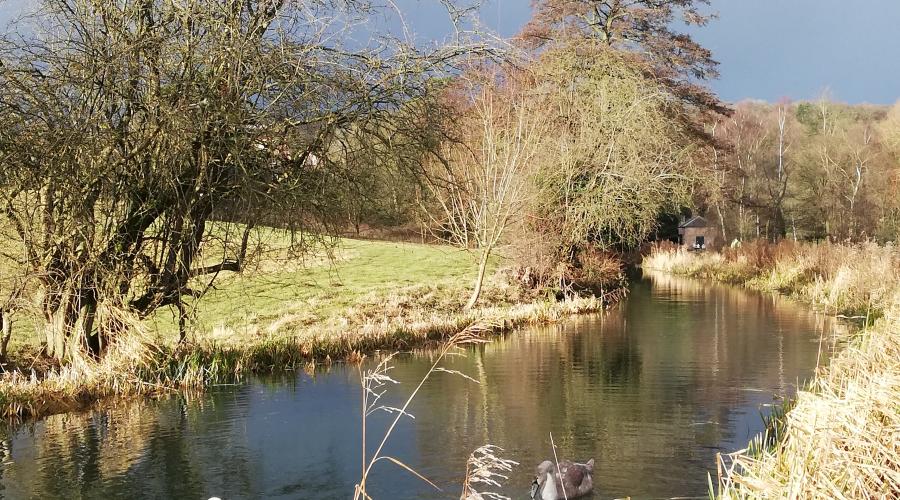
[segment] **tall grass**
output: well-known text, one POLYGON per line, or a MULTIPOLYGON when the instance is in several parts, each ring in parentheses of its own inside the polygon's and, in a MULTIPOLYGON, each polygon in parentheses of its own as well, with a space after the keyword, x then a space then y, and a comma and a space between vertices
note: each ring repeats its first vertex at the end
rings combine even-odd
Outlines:
MULTIPOLYGON (((360 478, 354 489, 354 500, 372 499, 367 490, 367 482, 375 464, 381 461, 390 462, 406 470, 436 489, 441 489, 424 476, 398 458, 385 453, 385 447, 401 419, 412 416, 409 412, 409 407, 422 388, 435 373, 443 372, 466 378, 474 383, 479 383, 461 372, 444 368, 442 364, 445 358, 453 351, 465 346, 486 343, 486 334, 490 333, 490 328, 473 324, 450 337, 441 347, 431 366, 408 396, 401 408, 382 404, 382 398, 387 392, 387 386, 399 383, 390 377, 392 355, 382 360, 372 369, 364 371, 360 365, 359 371, 362 394, 361 417, 362 434, 361 447, 361 471, 360 478), (370 456, 367 452, 368 419, 372 414, 382 411, 395 416, 381 438, 376 449, 370 456)), ((505 497, 492 493, 479 493, 474 487, 480 483, 499 487, 498 479, 503 478, 502 472, 510 470, 515 462, 500 458, 496 453, 500 449, 489 445, 485 445, 474 451, 467 462, 467 471, 463 486, 461 498, 465 500, 488 497, 500 499, 505 497)))
POLYGON ((803 301, 828 314, 862 317, 874 319, 883 315, 895 290, 900 289, 900 253, 895 246, 880 246, 876 244, 848 245, 820 243, 798 243, 787 241, 775 244, 758 241, 727 249, 720 253, 686 251, 677 247, 665 245, 655 247, 642 263, 644 267, 671 273, 742 285, 756 290, 782 293, 803 301))
POLYGON ((748 448, 719 459, 719 497, 724 498, 895 498, 900 497, 900 255, 894 246, 781 243, 773 246, 760 241, 717 254, 686 252, 676 248, 656 247, 643 263, 646 268, 740 284, 757 290, 776 291, 800 299, 827 313, 865 319, 866 328, 833 358, 829 367, 820 369, 808 388, 798 394, 788 407, 769 421, 767 433, 755 439, 748 448))
POLYGON ((808 389, 797 394, 794 408, 783 417, 782 434, 773 444, 759 438, 754 446, 722 459, 719 495, 723 498, 896 498, 900 493, 900 323, 893 317, 879 322, 832 360, 830 367, 819 374, 808 389))

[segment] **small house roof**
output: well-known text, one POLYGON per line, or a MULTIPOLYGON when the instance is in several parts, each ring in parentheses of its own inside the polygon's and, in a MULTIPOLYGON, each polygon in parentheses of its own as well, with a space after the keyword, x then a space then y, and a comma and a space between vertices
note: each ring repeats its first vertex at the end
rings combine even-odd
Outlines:
POLYGON ((677 226, 681 229, 686 228, 692 228, 709 227, 709 224, 707 220, 701 216, 696 216, 682 223, 677 226))

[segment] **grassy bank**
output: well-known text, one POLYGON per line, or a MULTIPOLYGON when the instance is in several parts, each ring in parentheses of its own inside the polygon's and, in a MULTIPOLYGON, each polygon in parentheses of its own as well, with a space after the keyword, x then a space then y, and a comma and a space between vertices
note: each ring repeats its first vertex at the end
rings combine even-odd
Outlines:
POLYGON ((900 253, 896 248, 871 245, 852 246, 821 244, 798 244, 786 242, 778 245, 757 243, 715 254, 697 254, 671 248, 657 248, 645 261, 644 266, 673 273, 722 281, 765 291, 776 291, 807 302, 826 313, 867 318, 866 327, 825 368, 821 368, 807 389, 798 393, 791 409, 773 429, 778 431, 778 436, 760 436, 750 447, 721 460, 719 494, 721 498, 893 498, 900 489, 900 253))
POLYGON ((41 374, 26 369, 41 340, 36 330, 27 334, 17 331, 16 365, 25 369, 5 374, 0 382, 0 412, 7 418, 38 416, 84 407, 104 398, 156 394, 176 389, 198 389, 211 384, 236 382, 248 374, 302 368, 315 363, 351 359, 380 350, 403 350, 440 341, 468 327, 482 335, 495 334, 522 325, 555 321, 567 315, 599 311, 605 306, 601 299, 580 298, 559 302, 522 289, 497 270, 500 263, 495 260, 479 306, 464 312, 475 269, 470 255, 446 246, 370 241, 344 240, 328 253, 323 251, 300 260, 286 254, 278 236, 269 235, 268 250, 256 268, 242 275, 227 276, 197 304, 187 343, 176 344, 177 331, 171 310, 163 310, 147 321, 133 323, 128 336, 120 339, 102 360, 79 359, 41 374))

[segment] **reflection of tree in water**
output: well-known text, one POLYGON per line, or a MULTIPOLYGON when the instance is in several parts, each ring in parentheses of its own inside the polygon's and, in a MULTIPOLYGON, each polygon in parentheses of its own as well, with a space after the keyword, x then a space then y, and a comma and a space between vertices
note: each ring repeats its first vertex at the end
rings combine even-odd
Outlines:
POLYGON ((165 418, 154 427, 142 461, 134 472, 138 476, 145 477, 148 471, 140 470, 148 467, 164 473, 149 476, 155 480, 145 485, 147 493, 153 492, 153 496, 168 498, 201 498, 204 492, 197 486, 202 484, 202 474, 195 469, 196 464, 205 462, 192 460, 194 454, 201 450, 192 451, 190 441, 187 437, 189 425, 182 403, 178 402, 177 411, 166 412, 165 418), (172 439, 173 434, 179 438, 172 439))
POLYGON ((11 448, 11 444, 7 430, 2 427, 0 423, 0 498, 4 497, 4 493, 7 489, 5 485, 4 476, 4 472, 11 463, 11 458, 10 454, 11 448))
MULTIPOLYGON (((450 491, 457 491, 469 452, 487 442, 506 448, 505 456, 521 462, 505 492, 517 499, 530 481, 531 468, 550 454, 548 434, 552 432, 564 458, 597 458, 596 478, 604 496, 665 496, 704 493, 705 470, 713 466, 715 451, 744 446, 746 429, 760 424, 759 407, 812 369, 818 359, 818 334, 826 338, 833 327, 803 308, 770 296, 669 278, 664 281, 635 283, 628 301, 602 317, 588 316, 520 332, 452 358, 449 366, 476 379, 479 383, 442 373, 428 382, 411 408, 417 419, 404 423, 393 442, 399 457, 450 491)), ((252 498, 263 496, 345 498, 358 474, 358 387, 352 369, 324 375, 314 385, 296 384, 297 378, 236 388, 233 392, 213 393, 193 401, 172 399, 156 404, 132 404, 88 415, 62 415, 18 429, 5 442, 6 464, 0 470, 0 484, 8 487, 3 496, 48 498, 77 496, 97 498, 141 497, 252 498), (266 418, 272 411, 290 413, 290 420, 270 426, 266 418)), ((378 476, 379 499, 401 491, 416 499, 433 494, 409 474, 386 467, 378 476)), ((399 358, 394 377, 406 383, 393 390, 400 398, 431 364, 427 353, 399 358)))
POLYGON ((14 430, 0 481, 10 491, 32 498, 206 498, 227 481, 231 488, 253 497, 253 470, 242 447, 232 441, 242 434, 210 430, 218 423, 234 421, 233 405, 210 403, 201 412, 195 403, 188 403, 179 397, 158 403, 136 402, 92 413, 57 415, 14 430), (17 440, 23 446, 17 450, 17 440))
POLYGON ((593 379, 599 374, 603 384, 623 386, 628 384, 639 383, 642 363, 639 349, 629 343, 619 343, 604 351, 603 361, 593 360, 589 362, 589 368, 588 375, 593 379))
POLYGON ((598 332, 583 328, 577 328, 570 341, 561 345, 567 350, 565 356, 571 362, 573 373, 583 374, 593 384, 624 386, 640 383, 642 360, 640 348, 634 337, 627 335, 627 324, 620 311, 616 310, 608 314, 599 325, 602 335, 597 335, 598 332))
MULTIPOLYGON (((142 413, 133 409, 113 409, 109 413, 57 415, 36 423, 23 426, 13 432, 10 458, 3 481, 13 485, 31 497, 46 498, 68 498, 74 496, 89 496, 91 488, 95 488, 101 478, 124 473, 137 457, 136 449, 143 446, 146 442, 139 425, 135 425, 134 419, 142 413), (20 450, 19 443, 24 445, 20 450)), ((153 418, 151 413, 143 419, 153 418)))
POLYGON ((818 351, 814 338, 823 327, 821 318, 802 307, 780 299, 726 287, 709 286, 695 280, 667 279, 635 283, 626 303, 602 317, 575 318, 555 326, 518 333, 483 347, 475 354, 459 359, 453 367, 477 378, 481 386, 449 378, 437 384, 419 400, 415 425, 423 467, 437 470, 462 461, 466 452, 487 441, 507 448, 508 456, 523 463, 514 474, 506 494, 516 494, 515 485, 527 481, 532 467, 549 453, 548 432, 552 432, 565 457, 598 458, 597 478, 609 495, 703 494, 706 487, 703 471, 713 467, 716 450, 747 445, 741 441, 749 429, 761 427, 760 405, 791 388, 784 383, 812 374, 818 351))

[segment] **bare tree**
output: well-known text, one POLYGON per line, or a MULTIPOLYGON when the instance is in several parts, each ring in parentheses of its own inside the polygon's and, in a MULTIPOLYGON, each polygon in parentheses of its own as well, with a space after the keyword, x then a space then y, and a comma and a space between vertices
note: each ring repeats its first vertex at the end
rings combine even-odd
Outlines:
POLYGON ((829 100, 827 95, 811 102, 769 104, 757 102, 739 102, 733 115, 722 123, 721 136, 731 144, 723 160, 731 165, 723 183, 723 196, 735 209, 730 217, 742 238, 753 233, 746 226, 756 224, 756 235, 780 239, 790 231, 795 239, 816 238, 860 240, 875 237, 883 241, 891 241, 897 233, 896 173, 897 157, 892 155, 896 137, 892 132, 896 118, 894 112, 880 106, 840 104, 829 100))
MULTIPOLYGON (((823 202, 829 206, 830 235, 852 239, 856 238, 861 232, 860 222, 870 214, 860 211, 861 202, 865 201, 865 182, 873 166, 882 167, 883 152, 876 140, 873 128, 867 123, 844 123, 834 128, 828 133, 821 136, 814 144, 818 151, 820 181, 825 189, 823 202)), ((888 178, 883 172, 881 177, 888 178)))
POLYGON ((777 131, 778 142, 777 149, 777 164, 774 181, 769 183, 772 202, 774 229, 776 237, 781 238, 786 235, 786 220, 784 212, 784 202, 788 186, 788 177, 786 152, 789 146, 788 130, 789 102, 780 102, 776 109, 777 131))
POLYGON ((544 122, 539 110, 533 106, 534 99, 513 83, 501 89, 497 84, 481 82, 477 85, 467 86, 464 92, 470 101, 459 126, 459 137, 445 144, 446 168, 440 168, 433 177, 430 186, 444 216, 438 222, 438 233, 449 242, 478 251, 478 271, 471 296, 466 305, 466 309, 473 307, 479 299, 489 259, 508 229, 520 221, 531 201, 529 192, 545 132, 544 122))
POLYGON ((725 121, 721 136, 730 144, 730 152, 726 161, 730 163, 730 172, 725 184, 726 197, 737 206, 737 220, 738 234, 741 239, 748 237, 748 225, 756 225, 755 235, 780 238, 785 236, 787 226, 785 213, 789 192, 793 160, 788 154, 797 139, 796 122, 791 104, 784 102, 772 107, 750 102, 737 104, 734 114, 725 121))
POLYGON ((252 227, 260 223, 272 223, 325 236, 330 233, 332 186, 342 181, 328 155, 335 137, 351 128, 374 141, 386 122, 397 119, 400 106, 430 93, 429 80, 471 49, 465 42, 424 52, 393 39, 374 39, 370 44, 343 43, 376 7, 365 0, 286 1, 44 0, 31 31, 0 40, 0 163, 0 207, 24 249, 19 261, 38 279, 47 340, 47 353, 61 360, 86 349, 97 356, 125 325, 125 315, 147 316, 163 305, 177 309, 184 337, 187 301, 200 297, 220 274, 244 269, 252 227))

